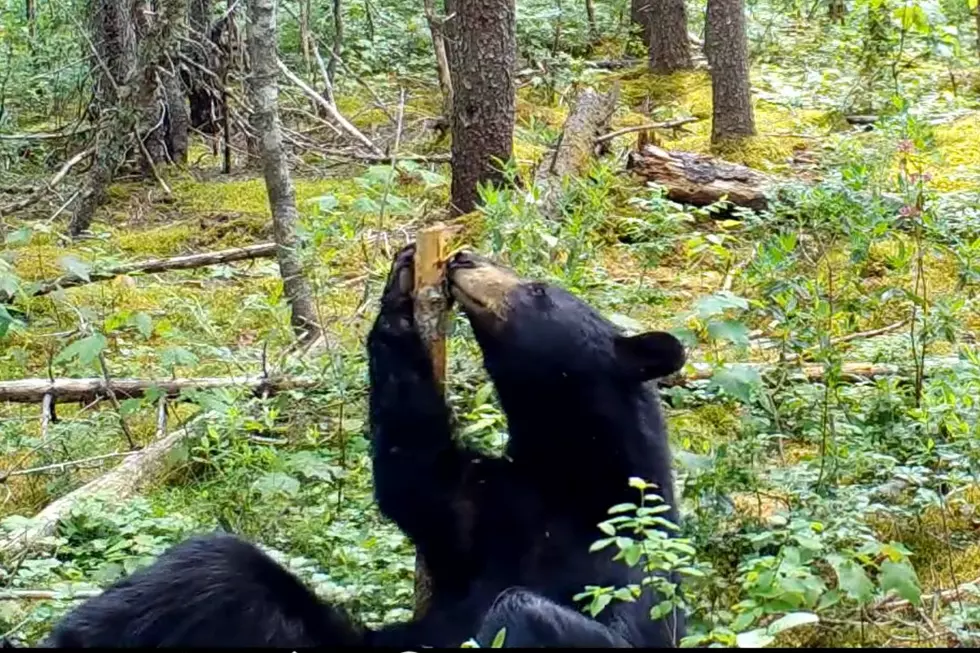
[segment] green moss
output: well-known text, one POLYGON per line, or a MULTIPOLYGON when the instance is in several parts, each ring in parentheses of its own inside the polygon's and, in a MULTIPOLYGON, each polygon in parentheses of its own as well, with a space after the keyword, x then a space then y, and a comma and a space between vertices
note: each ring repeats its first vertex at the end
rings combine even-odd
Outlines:
MULTIPOLYGON (((710 140, 711 130, 712 96, 710 74, 706 71, 687 71, 666 75, 656 75, 641 69, 634 69, 610 77, 620 82, 622 97, 632 110, 619 118, 618 122, 623 126, 641 124, 648 119, 635 112, 648 100, 657 120, 693 115, 701 120, 683 127, 686 132, 664 132, 658 134, 665 148, 704 153, 712 152, 710 140)), ((821 111, 792 109, 760 99, 754 99, 754 108, 757 136, 715 148, 714 153, 731 161, 767 171, 775 171, 783 168, 796 149, 808 147, 808 140, 790 135, 807 131, 825 121, 825 113, 821 111)))
POLYGON ((975 190, 980 182, 980 113, 975 112, 953 122, 937 127, 935 131, 936 144, 942 158, 942 163, 939 169, 934 172, 932 185, 939 191, 975 190))

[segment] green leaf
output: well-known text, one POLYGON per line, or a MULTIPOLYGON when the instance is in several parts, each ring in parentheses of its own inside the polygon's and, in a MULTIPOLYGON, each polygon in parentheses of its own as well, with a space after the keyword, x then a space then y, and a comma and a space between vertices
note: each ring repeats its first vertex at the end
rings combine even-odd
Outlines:
POLYGON ((493 641, 490 648, 502 648, 506 637, 506 627, 501 628, 495 636, 493 641))
POLYGON ((336 469, 332 466, 324 459, 312 451, 301 451, 293 453, 289 456, 288 461, 289 468, 293 471, 312 479, 316 479, 324 481, 331 481, 334 477, 336 469))
POLYGON ((148 314, 140 312, 133 315, 132 320, 133 323, 146 340, 152 336, 152 320, 148 314))
POLYGON ((263 496, 267 496, 279 493, 291 496, 295 495, 300 490, 300 482, 288 474, 273 472, 264 475, 251 484, 252 490, 257 492, 263 496))
POLYGON ((179 347, 168 347, 161 352, 161 365, 166 368, 178 366, 194 366, 198 361, 198 357, 185 348, 179 347))
POLYGON ((636 544, 626 549, 624 553, 624 558, 627 565, 631 567, 635 566, 639 561, 642 555, 642 550, 640 546, 636 544))
POLYGON ((751 390, 761 384, 761 377, 755 368, 744 365, 731 365, 717 371, 712 378, 711 385, 719 387, 728 394, 745 403, 749 403, 751 399, 751 390))
POLYGON ((97 359, 99 355, 105 348, 107 344, 106 338, 101 333, 95 333, 90 336, 83 338, 72 343, 66 347, 55 357, 53 362, 58 363, 65 362, 77 358, 81 365, 87 366, 97 359))
POLYGON ((813 613, 805 612, 793 612, 783 616, 766 627, 738 634, 736 638, 737 646, 741 648, 762 648, 767 646, 775 640, 775 636, 784 631, 800 626, 819 622, 819 617, 813 613))
POLYGON ((664 617, 672 611, 674 607, 673 601, 666 600, 659 603, 650 610, 650 619, 655 621, 664 617))
POLYGON ((616 532, 615 526, 607 522, 601 522, 598 526, 601 531, 606 534, 610 536, 614 536, 616 532))
POLYGON ((601 594, 596 596, 589 608, 590 613, 592 617, 596 616, 610 603, 613 598, 611 594, 601 594))
POLYGON ((7 234, 5 241, 5 245, 12 246, 25 245, 30 242, 33 232, 30 227, 24 226, 7 234))
POLYGON ((920 604, 921 592, 917 576, 911 565, 904 561, 896 563, 890 560, 886 560, 881 564, 879 580, 881 588, 885 592, 893 590, 904 599, 915 605, 920 604))
POLYGON ((90 276, 91 266, 72 256, 68 255, 58 259, 58 263, 69 273, 86 281, 90 281, 90 276))
POLYGON ((712 338, 719 340, 726 340, 740 346, 745 346, 749 344, 749 328, 740 322, 733 320, 722 320, 709 323, 707 329, 712 338))
POLYGON ((700 298, 696 303, 695 307, 700 318, 705 319, 722 313, 727 309, 737 309, 744 310, 748 309, 749 305, 748 301, 727 291, 721 291, 710 296, 700 298))

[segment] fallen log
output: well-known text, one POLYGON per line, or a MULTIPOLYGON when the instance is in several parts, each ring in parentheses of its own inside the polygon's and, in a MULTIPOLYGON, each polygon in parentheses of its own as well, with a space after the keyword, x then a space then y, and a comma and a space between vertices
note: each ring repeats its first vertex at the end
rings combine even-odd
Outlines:
POLYGON ((27 523, 0 540, 0 554, 9 555, 40 545, 43 539, 55 534, 59 522, 69 516, 74 508, 85 500, 97 496, 107 496, 118 502, 130 497, 162 476, 168 468, 168 453, 192 434, 191 426, 197 420, 192 420, 187 426, 155 441, 144 449, 133 452, 112 470, 49 504, 27 523))
MULTIPOLYGON (((48 281, 36 282, 24 292, 29 296, 42 296, 58 290, 111 279, 119 276, 137 273, 146 274, 175 270, 190 269, 245 260, 274 257, 276 253, 276 243, 262 243, 243 247, 181 256, 163 259, 153 259, 112 267, 105 270, 90 272, 87 278, 72 274, 48 281)), ((11 298, 0 292, 0 301, 10 301, 11 298)))
POLYGON ((544 157, 535 174, 534 183, 539 190, 542 214, 551 219, 559 219, 563 179, 580 174, 595 154, 597 140, 608 125, 616 106, 618 88, 604 94, 587 87, 578 96, 565 123, 555 148, 544 157))
POLYGON ((105 378, 63 378, 54 380, 38 378, 0 382, 0 402, 25 403, 39 403, 49 394, 55 403, 86 402, 109 398, 109 386, 118 398, 139 398, 152 388, 170 398, 177 398, 184 390, 203 390, 236 386, 247 387, 257 394, 295 389, 308 389, 316 386, 320 381, 310 377, 212 377, 208 378, 182 378, 163 380, 120 378, 111 380, 107 387, 105 378))
POLYGON ((690 152, 670 151, 648 144, 639 152, 631 152, 626 168, 646 180, 665 187, 668 198, 676 202, 700 206, 710 205, 724 198, 733 204, 763 211, 768 205, 767 193, 772 185, 772 179, 758 171, 710 156, 690 152))
MULTIPOLYGON (((898 377, 911 375, 915 372, 911 367, 893 364, 861 362, 843 363, 840 371, 841 381, 853 383, 873 380, 885 377, 898 377)), ((659 387, 683 387, 699 381, 707 381, 713 378, 717 372, 717 368, 705 363, 691 363, 689 371, 680 372, 659 382, 659 387)), ((802 381, 810 383, 823 381, 826 376, 826 367, 821 364, 809 364, 795 367, 783 366, 790 374, 785 382, 802 381)), ((945 369, 951 369, 968 362, 962 359, 951 357, 925 360, 925 374, 945 369)), ((754 363, 733 364, 762 374, 779 369, 779 365, 754 363)))

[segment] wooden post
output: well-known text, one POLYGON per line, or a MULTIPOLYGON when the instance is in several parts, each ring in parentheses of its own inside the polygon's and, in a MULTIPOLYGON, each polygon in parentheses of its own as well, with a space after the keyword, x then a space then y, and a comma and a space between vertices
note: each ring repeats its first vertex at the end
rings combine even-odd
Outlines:
MULTIPOLYGON (((416 242, 415 269, 415 319, 418 330, 430 353, 436 382, 441 392, 445 392, 446 364, 446 348, 447 300, 444 290, 445 267, 451 230, 441 222, 418 232, 416 242)), ((420 617, 427 610, 431 593, 431 581, 424 560, 417 553, 416 558, 415 593, 415 616, 420 617)))

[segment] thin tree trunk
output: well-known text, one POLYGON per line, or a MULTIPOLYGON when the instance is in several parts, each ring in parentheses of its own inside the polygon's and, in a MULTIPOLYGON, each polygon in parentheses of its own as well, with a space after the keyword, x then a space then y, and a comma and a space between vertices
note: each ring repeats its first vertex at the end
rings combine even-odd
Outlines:
POLYGON ((455 15, 447 24, 453 89, 451 214, 457 215, 473 211, 478 199, 478 184, 504 181, 504 174, 497 169, 496 158, 505 163, 512 157, 514 124, 516 109, 514 73, 516 58, 515 0, 449 0, 446 13, 455 15))
POLYGON ((980 57, 980 5, 979 3, 975 11, 976 22, 977 32, 977 52, 980 57))
POLYGON ((167 110, 167 146, 171 158, 174 162, 182 165, 186 164, 189 144, 189 119, 186 93, 177 70, 173 70, 161 75, 167 110))
POLYGON ((651 70, 657 73, 666 73, 693 68, 687 24, 686 8, 684 0, 648 0, 650 14, 649 23, 649 60, 651 70))
POLYGON ((755 128, 750 86, 744 0, 708 0, 706 15, 706 28, 705 49, 711 67, 713 112, 711 140, 713 144, 753 135, 755 128))
POLYGON ((134 112, 128 109, 131 87, 137 66, 136 37, 126 0, 91 0, 90 10, 92 71, 95 82, 94 102, 92 108, 93 122, 99 125, 95 137, 96 154, 90 174, 68 226, 68 232, 73 237, 79 236, 91 226, 97 208, 105 203, 108 187, 126 156, 128 141, 137 121, 134 112))
POLYGON ((164 124, 165 107, 155 65, 164 51, 162 18, 153 7, 151 0, 138 0, 133 7, 133 18, 137 33, 139 59, 138 64, 141 69, 141 80, 138 90, 138 101, 141 117, 139 131, 146 153, 141 159, 141 166, 144 176, 151 177, 154 164, 166 162, 166 150, 164 124))
POLYGON ((437 15, 435 9, 433 0, 423 0, 424 12, 430 29, 437 66, 438 79, 443 98, 443 115, 447 120, 451 120, 453 103, 453 86, 443 30, 445 18, 437 15))
POLYGON ((259 148, 273 222, 275 238, 278 248, 278 259, 285 292, 292 309, 291 323, 303 341, 310 341, 319 336, 320 329, 318 325, 310 286, 304 275, 297 251, 298 240, 295 227, 298 217, 295 201, 295 194, 282 141, 281 127, 278 110, 278 71, 276 41, 276 0, 248 0, 247 42, 252 71, 249 80, 248 88, 252 110, 251 127, 259 137, 259 148))
POLYGON ((828 8, 828 15, 831 21, 843 24, 846 13, 846 5, 844 0, 830 0, 828 8))
POLYGON ((25 5, 25 14, 28 30, 28 35, 31 42, 30 46, 33 50, 36 37, 37 7, 36 0, 26 0, 25 5))
POLYGON ((594 0, 585 0, 585 5, 590 41, 594 42, 599 40, 599 36, 595 11, 594 0))
POLYGON ((651 0, 631 0, 631 22, 636 29, 637 27, 644 44, 650 46, 651 16, 651 0))
MULTIPOLYGON (((189 23, 191 30, 191 40, 194 45, 188 47, 186 56, 204 69, 213 70, 211 63, 214 58, 214 44, 211 39, 212 26, 211 24, 212 0, 191 0, 189 14, 189 23)), ((209 134, 216 133, 215 107, 210 83, 203 71, 190 66, 187 75, 188 79, 191 125, 195 128, 209 134)))
POLYGON ((331 84, 334 84, 337 63, 342 53, 342 48, 344 29, 341 0, 333 0, 332 5, 333 9, 334 39, 332 49, 332 56, 328 65, 328 72, 331 84))
POLYGON ((177 64, 182 42, 187 36, 188 28, 189 0, 165 0, 159 10, 162 21, 160 26, 161 32, 157 35, 160 45, 158 77, 161 83, 161 89, 166 110, 165 143, 170 158, 174 163, 185 164, 187 159, 189 126, 188 99, 187 92, 181 81, 177 64))

